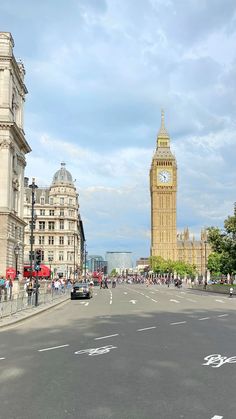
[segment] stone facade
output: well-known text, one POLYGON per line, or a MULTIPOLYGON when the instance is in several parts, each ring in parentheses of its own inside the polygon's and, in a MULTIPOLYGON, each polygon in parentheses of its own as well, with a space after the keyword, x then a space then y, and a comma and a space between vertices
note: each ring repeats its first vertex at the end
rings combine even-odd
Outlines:
POLYGON ((199 274, 205 275, 207 258, 210 253, 210 247, 207 241, 206 231, 202 230, 200 240, 195 240, 194 236, 191 238, 187 227, 183 233, 177 234, 176 215, 177 209, 176 205, 177 183, 177 163, 175 158, 170 149, 170 138, 165 127, 164 118, 164 114, 162 111, 161 127, 157 137, 157 146, 156 151, 153 157, 150 172, 151 213, 151 256, 160 256, 167 260, 181 260, 196 266, 199 274))
MULTIPOLYGON (((34 238, 33 243, 33 250, 37 249, 41 249, 43 258, 41 263, 50 267, 55 274, 62 274, 68 278, 74 279, 74 267, 80 276, 83 270, 84 246, 85 241, 82 221, 80 216, 79 209, 78 194, 70 173, 65 168, 65 163, 61 163, 61 167, 55 174, 51 186, 47 188, 38 187, 35 191, 35 202, 34 209, 35 227, 33 233, 34 238)), ((25 252, 24 257, 26 265, 30 263, 30 248, 31 243, 30 238, 31 232, 32 192, 25 178, 24 219, 27 225, 25 231, 25 252)))
POLYGON ((0 192, 0 274, 5 276, 7 268, 16 269, 22 272, 23 262, 24 224, 23 217, 24 177, 24 170, 26 165, 25 154, 31 151, 30 147, 26 141, 23 126, 23 114, 25 97, 27 90, 24 81, 25 70, 22 63, 16 61, 13 52, 14 42, 10 33, 6 32, 0 32, 0 192))

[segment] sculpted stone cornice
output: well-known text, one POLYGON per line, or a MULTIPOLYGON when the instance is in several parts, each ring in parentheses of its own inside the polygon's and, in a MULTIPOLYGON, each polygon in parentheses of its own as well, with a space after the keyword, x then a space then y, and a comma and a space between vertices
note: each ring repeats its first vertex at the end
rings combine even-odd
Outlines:
POLYGON ((20 154, 17 155, 17 160, 19 164, 20 165, 24 167, 26 166, 26 160, 23 154, 18 155, 20 154))
POLYGON ((0 130, 5 130, 7 129, 11 130, 12 133, 17 142, 19 147, 25 154, 31 151, 31 149, 28 143, 25 138, 24 133, 24 131, 17 126, 16 123, 3 121, 0 121, 0 130))
POLYGON ((0 149, 9 149, 14 150, 14 145, 13 141, 12 141, 9 139, 5 138, 5 139, 0 140, 0 149))

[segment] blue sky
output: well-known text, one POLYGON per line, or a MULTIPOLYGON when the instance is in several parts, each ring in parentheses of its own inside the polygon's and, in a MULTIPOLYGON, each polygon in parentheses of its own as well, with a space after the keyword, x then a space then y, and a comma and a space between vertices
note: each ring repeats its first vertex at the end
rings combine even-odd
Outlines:
POLYGON ((26 176, 37 178, 39 186, 50 185, 54 173, 60 166, 60 161, 65 161, 68 169, 76 180, 89 254, 103 254, 107 251, 125 250, 134 252, 135 257, 149 256, 150 238, 150 215, 149 170, 159 128, 161 108, 165 110, 167 128, 171 137, 171 144, 178 163, 178 231, 187 226, 197 238, 202 227, 212 225, 222 225, 224 218, 233 211, 233 204, 236 199, 236 117, 236 0, 129 0, 0 0, 0 30, 11 32, 15 41, 14 55, 25 63, 26 75, 26 84, 29 91, 25 108, 25 133, 33 151, 27 156, 26 176))

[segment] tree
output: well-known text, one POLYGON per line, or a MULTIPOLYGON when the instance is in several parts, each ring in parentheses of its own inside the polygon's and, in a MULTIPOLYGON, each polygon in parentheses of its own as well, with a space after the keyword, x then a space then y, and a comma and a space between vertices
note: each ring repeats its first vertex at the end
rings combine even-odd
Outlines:
POLYGON ((212 252, 208 257, 207 268, 210 272, 212 274, 218 276, 222 273, 222 256, 221 254, 216 252, 212 252))
POLYGON ((208 261, 210 257, 210 263, 208 268, 212 267, 217 262, 220 267, 220 272, 227 275, 229 273, 231 276, 236 273, 236 208, 233 216, 229 216, 224 222, 224 229, 221 230, 217 227, 208 227, 208 241, 211 245, 213 252, 219 256, 209 256, 208 261))

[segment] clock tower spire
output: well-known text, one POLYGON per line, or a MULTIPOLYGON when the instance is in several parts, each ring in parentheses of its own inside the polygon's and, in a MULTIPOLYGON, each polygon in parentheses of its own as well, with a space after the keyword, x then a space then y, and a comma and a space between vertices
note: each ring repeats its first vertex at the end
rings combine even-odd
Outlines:
POLYGON ((177 260, 177 242, 176 219, 176 204, 177 182, 177 165, 175 157, 172 153, 170 147, 170 137, 165 127, 164 111, 162 109, 161 118, 161 126, 157 136, 157 147, 153 157, 150 172, 150 183, 151 205, 151 256, 160 256, 166 259, 177 260))

